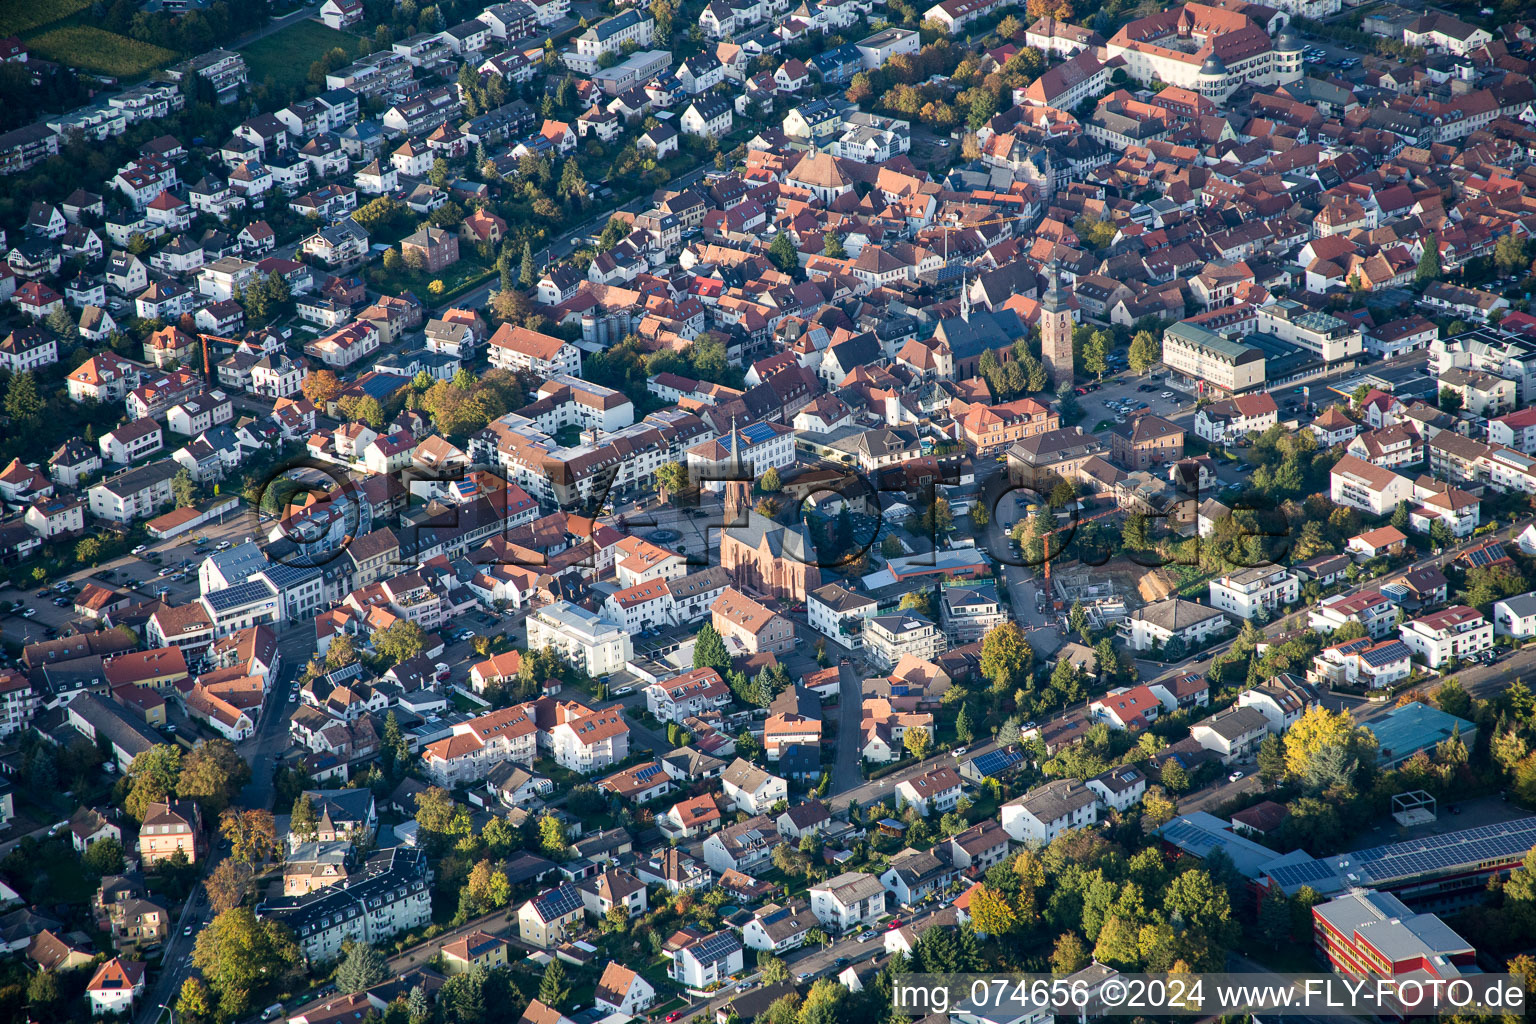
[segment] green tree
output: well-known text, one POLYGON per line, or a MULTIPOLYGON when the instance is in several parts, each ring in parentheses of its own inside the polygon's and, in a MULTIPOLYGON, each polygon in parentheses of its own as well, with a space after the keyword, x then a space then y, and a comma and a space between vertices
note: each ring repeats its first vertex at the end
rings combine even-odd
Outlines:
POLYGON ((302 963, 302 954, 291 933, 283 924, 271 919, 258 920, 250 908, 237 906, 218 915, 198 933, 192 956, 192 964, 201 971, 204 980, 218 997, 221 1015, 242 1016, 249 1008, 249 993, 260 987, 284 985, 302 963))
POLYGON ((93 536, 87 536, 82 538, 75 544, 75 557, 78 564, 83 565, 93 565, 97 563, 103 554, 103 546, 100 538, 93 536))
POLYGON ((121 873, 124 863, 123 846, 118 839, 108 836, 91 843, 82 855, 82 863, 88 872, 96 876, 121 873))
POLYGON ((656 476, 661 499, 666 502, 686 489, 689 484, 689 476, 685 463, 672 461, 658 467, 656 476))
POLYGON ((1530 263, 1525 253, 1525 245, 1523 239, 1512 232, 1502 236, 1495 245, 1494 260, 1501 272, 1508 274, 1520 271, 1528 271, 1530 263))
POLYGON ((201 978, 193 976, 185 979, 178 994, 174 1008, 178 1019, 193 1024, 201 1024, 212 1017, 215 1009, 212 995, 201 978))
POLYGON ((984 501, 978 500, 970 506, 969 514, 972 526, 978 530, 984 529, 989 524, 989 513, 988 508, 984 501))
POLYGON ((311 798, 306 794, 301 794, 292 807, 289 826, 290 830, 300 841, 311 842, 316 840, 318 833, 318 820, 311 798))
POLYGON ((758 480, 758 488, 765 493, 771 494, 778 493, 783 486, 777 468, 770 466, 758 480))
POLYGON ((181 749, 173 745, 159 744, 137 755, 130 764, 127 775, 128 791, 124 803, 124 809, 137 820, 142 821, 150 803, 164 801, 174 796, 181 771, 181 749))
POLYGON ((540 983, 538 997, 539 1001, 557 1010, 564 1008, 569 999, 571 990, 562 961, 557 957, 551 957, 547 965, 540 983))
POLYGON ((531 288, 537 282, 537 275, 530 241, 525 241, 520 266, 520 282, 523 288, 531 288))
POLYGON ((712 667, 723 676, 730 670, 731 661, 723 640, 720 635, 709 622, 705 622, 697 634, 693 654, 693 668, 712 667))
POLYGON ((955 719, 956 738, 962 743, 969 743, 974 738, 975 730, 973 718, 968 704, 962 703, 955 719))
POLYGON ((903 736, 903 746, 918 760, 923 760, 927 755, 931 746, 931 739, 927 729, 920 726, 913 726, 906 729, 903 736))
POLYGON ((830 231, 825 234, 823 252, 825 256, 835 259, 847 259, 847 254, 839 236, 835 233, 830 231))
POLYGON ((174 499, 176 508, 187 508, 195 505, 196 489, 196 484, 188 468, 184 467, 177 472, 172 481, 174 499))
POLYGON ((798 254, 786 231, 780 231, 776 235, 767 252, 768 259, 784 274, 792 274, 799 266, 798 254))
POLYGON ((393 664, 400 664, 420 654, 425 648, 425 634, 419 625, 409 620, 401 619, 373 634, 373 646, 375 651, 393 664))
POLYGON ((196 801, 205 811, 216 814, 224 810, 238 792, 251 778, 250 768, 231 742, 220 737, 209 740, 196 747, 183 758, 175 795, 196 801))
POLYGON ((1101 378, 1108 368, 1107 360, 1112 344, 1112 340, 1109 334, 1101 330, 1095 330, 1083 344, 1083 365, 1085 369, 1101 378))
POLYGON ((1009 692, 1016 688, 1029 672, 1033 662, 1033 651, 1016 623, 1009 621, 992 628, 983 638, 980 666, 983 675, 990 680, 995 692, 1009 692))
POLYGON ((350 945, 335 973, 334 980, 339 990, 344 993, 354 993, 361 992, 387 979, 390 975, 390 968, 384 956, 372 946, 364 942, 354 941, 350 945))
POLYGON ((550 814, 546 813, 539 819, 538 828, 539 839, 541 847, 546 854, 556 860, 564 859, 567 852, 567 847, 564 827, 559 820, 550 814))
POLYGON ((1278 736, 1269 735, 1261 742, 1257 755, 1257 768, 1262 783, 1267 786, 1273 785, 1285 777, 1285 759, 1282 744, 1278 736))
POLYGON ((1190 783, 1188 775, 1181 763, 1174 759, 1170 758, 1163 763, 1161 771, 1161 781, 1164 788, 1175 795, 1180 794, 1188 790, 1190 783))
POLYGON ((1440 279, 1442 274, 1442 267, 1438 247, 1438 237, 1433 231, 1423 243, 1423 251, 1417 265, 1415 276, 1416 283, 1421 287, 1440 279))
POLYGON ((7 392, 4 407, 5 414, 11 419, 14 425, 29 428, 38 424, 45 407, 44 402, 38 391, 35 376, 29 369, 13 377, 7 392))
POLYGON ((1141 330, 1134 335, 1128 353, 1128 365, 1136 374, 1144 374, 1161 359, 1161 342, 1151 331, 1141 330))
POLYGON ((1438 403, 1441 410, 1453 415, 1462 409, 1464 403, 1461 393, 1449 387, 1442 387, 1438 394, 1438 403))

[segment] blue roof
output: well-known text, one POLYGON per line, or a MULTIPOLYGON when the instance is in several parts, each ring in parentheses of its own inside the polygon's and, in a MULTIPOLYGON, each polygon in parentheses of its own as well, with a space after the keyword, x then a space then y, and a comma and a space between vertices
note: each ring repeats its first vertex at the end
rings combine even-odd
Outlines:
POLYGON ((218 612, 254 603, 275 596, 275 591, 271 584, 262 579, 246 581, 224 589, 215 591, 204 596, 204 600, 213 611, 218 612))
POLYGON ((1377 741, 1380 760, 1389 763, 1399 761, 1421 750, 1428 750, 1458 731, 1464 738, 1476 731, 1474 723, 1419 702, 1414 702, 1394 709, 1378 720, 1364 723, 1364 727, 1372 732, 1377 741))
POLYGON ((973 757, 967 762, 975 772, 985 777, 995 776, 1016 766, 1025 759, 1022 750, 1001 748, 973 757))

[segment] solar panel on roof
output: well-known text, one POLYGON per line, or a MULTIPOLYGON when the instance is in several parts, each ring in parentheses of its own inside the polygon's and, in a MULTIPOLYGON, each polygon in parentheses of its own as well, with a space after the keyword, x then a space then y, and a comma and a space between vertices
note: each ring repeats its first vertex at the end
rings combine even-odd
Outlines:
POLYGON ((718 932, 704 938, 694 945, 692 951, 695 958, 705 963, 711 963, 723 960, 741 948, 740 944, 731 932, 718 932))
POLYGON ((274 595, 271 585, 261 580, 250 580, 206 595, 205 599, 217 612, 270 598, 274 595))
POLYGON ((560 917, 573 912, 583 905, 578 891, 574 886, 566 885, 542 894, 536 899, 536 908, 545 921, 560 917))

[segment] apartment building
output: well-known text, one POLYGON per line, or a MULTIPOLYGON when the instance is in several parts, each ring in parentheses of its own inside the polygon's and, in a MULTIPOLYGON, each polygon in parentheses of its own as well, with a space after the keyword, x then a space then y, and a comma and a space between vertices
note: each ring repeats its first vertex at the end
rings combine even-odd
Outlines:
POLYGON ((1402 639, 1414 654, 1423 658, 1430 668, 1437 668, 1454 660, 1463 660, 1492 648, 1494 631, 1493 626, 1481 613, 1467 605, 1455 605, 1406 622, 1399 628, 1402 639))
POLYGON ((1272 616, 1280 609, 1299 600, 1299 577, 1282 567, 1269 565, 1243 569, 1210 582, 1210 602, 1213 607, 1233 614, 1242 619, 1250 620, 1260 616, 1272 616))
POLYGON ((590 676, 598 677, 610 675, 622 669, 634 657, 630 633, 597 614, 566 601, 561 601, 533 611, 527 618, 528 644, 533 648, 552 646, 573 662, 584 667, 590 676))
POLYGON ((861 872, 846 872, 812 887, 809 891, 812 913, 832 935, 841 935, 871 925, 885 913, 885 890, 877 876, 861 872))
POLYGON ((255 908, 258 918, 276 920, 289 928, 303 951, 313 961, 333 961, 341 955, 343 942, 381 943, 396 935, 423 927, 431 921, 431 871, 424 851, 403 847, 396 847, 371 854, 358 871, 348 875, 344 885, 328 885, 303 894, 269 898, 255 908))
POLYGON ((914 612, 902 612, 891 615, 877 616, 868 620, 863 631, 864 647, 872 664, 882 670, 890 670, 906 655, 929 661, 947 648, 948 643, 943 631, 925 617, 914 612))
POLYGON ((537 758, 537 727, 526 705, 494 711, 454 725, 449 736, 428 744, 422 751, 423 766, 428 777, 445 788, 452 788, 484 778, 497 765, 510 760, 530 767, 537 758))
POLYGON ((1003 805, 1000 810, 1002 826, 1011 838, 1019 842, 1048 843, 1067 830, 1086 827, 1097 821, 1098 796, 1095 792, 1076 779, 1058 779, 1039 787, 1003 805))

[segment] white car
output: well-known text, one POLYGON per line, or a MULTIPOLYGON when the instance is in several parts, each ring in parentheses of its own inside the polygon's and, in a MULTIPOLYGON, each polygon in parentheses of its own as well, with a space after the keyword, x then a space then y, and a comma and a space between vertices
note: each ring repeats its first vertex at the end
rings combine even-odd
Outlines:
POLYGON ((141 544, 132 549, 132 555, 139 555, 148 550, 148 545, 141 544))
POLYGON ((1166 399, 1170 399, 1175 397, 1173 392, 1169 391, 1163 391, 1160 396, 1161 398, 1166 399))
POLYGON ((1245 772, 1242 770, 1233 771, 1229 776, 1229 782, 1237 782, 1245 776, 1245 772))
POLYGON ((952 752, 953 756, 957 758, 964 756, 968 752, 968 747, 961 746, 953 749, 952 752))

